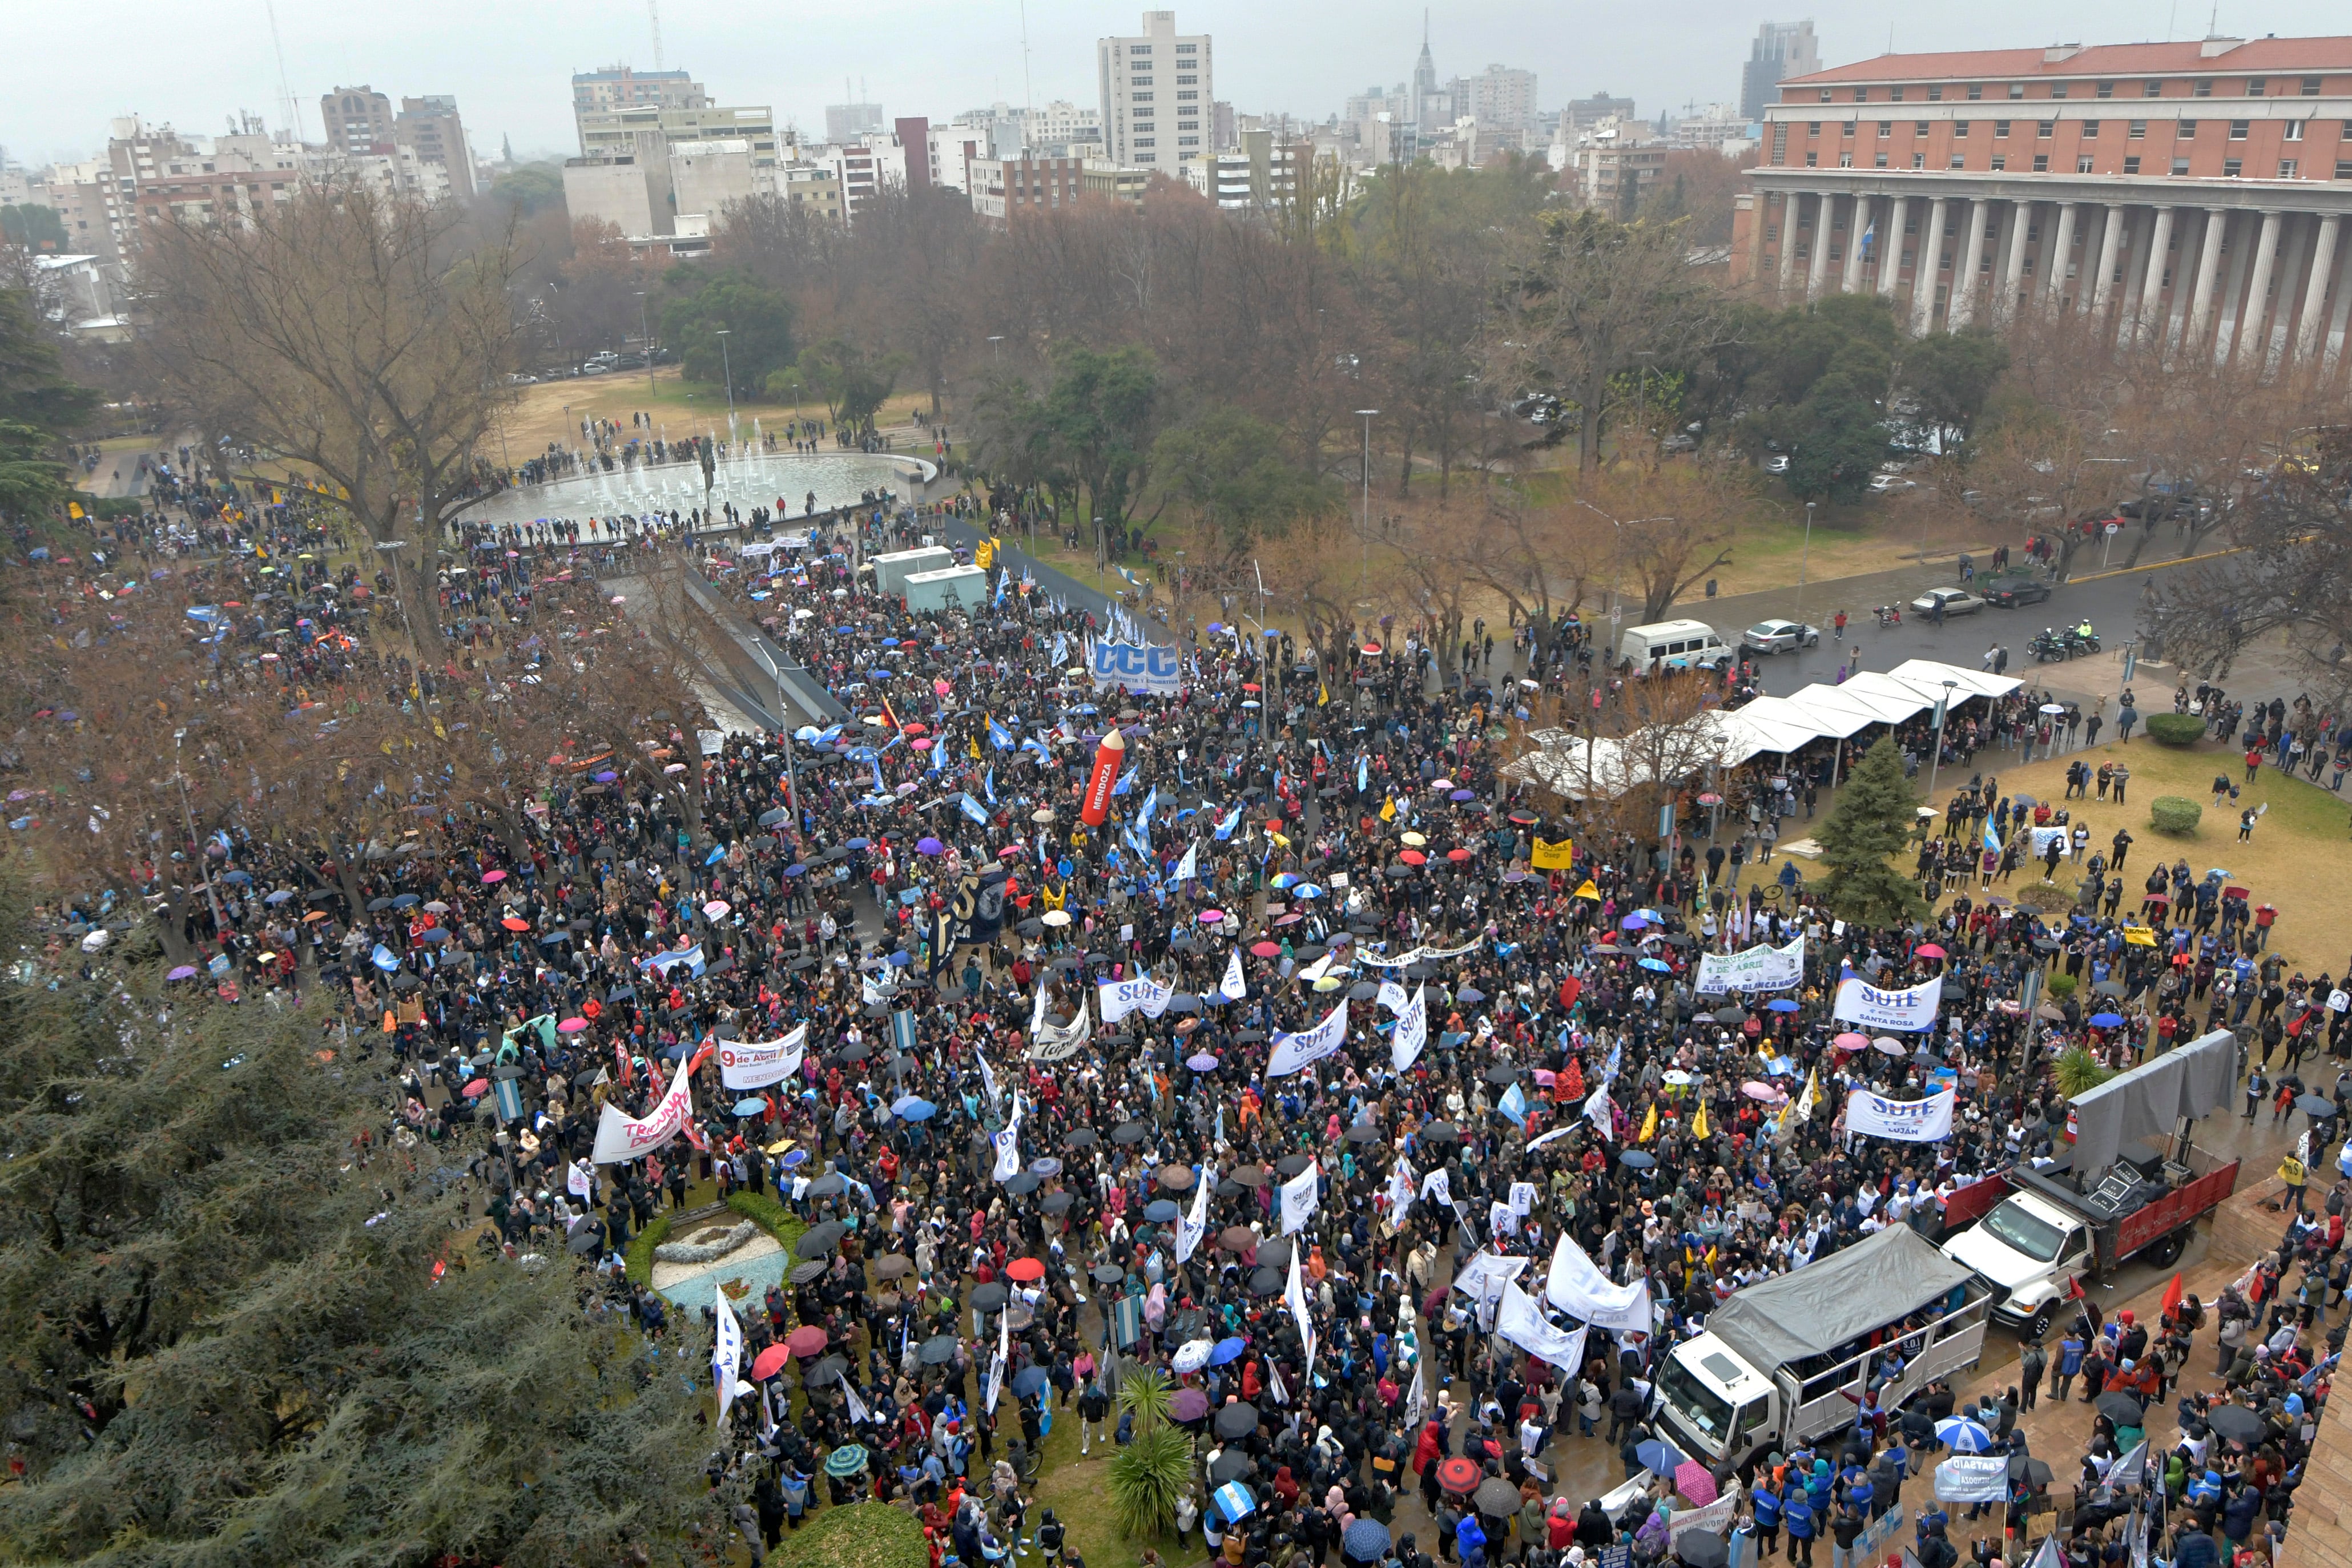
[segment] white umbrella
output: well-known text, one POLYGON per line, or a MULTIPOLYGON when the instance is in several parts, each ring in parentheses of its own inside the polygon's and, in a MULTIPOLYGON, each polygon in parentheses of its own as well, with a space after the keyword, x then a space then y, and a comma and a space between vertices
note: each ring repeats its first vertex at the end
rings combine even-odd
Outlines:
POLYGON ((2038 711, 2044 715, 2058 715, 2065 713, 2067 709, 2064 705, 2054 703, 2045 703, 2039 707, 2038 711))
POLYGON ((1190 1374, 1203 1368, 1214 1348, 1215 1341, 1207 1339, 1189 1341, 1179 1347, 1171 1360, 1172 1369, 1179 1375, 1190 1374))

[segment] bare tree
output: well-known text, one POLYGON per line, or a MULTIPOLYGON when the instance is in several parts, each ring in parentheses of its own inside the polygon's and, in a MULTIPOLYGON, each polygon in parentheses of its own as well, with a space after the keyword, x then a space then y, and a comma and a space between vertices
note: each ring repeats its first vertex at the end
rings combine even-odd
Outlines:
POLYGON ((149 223, 140 270, 155 325, 148 341, 156 381, 210 429, 314 469, 340 490, 373 540, 394 558, 410 633, 425 649, 440 642, 428 555, 448 518, 485 486, 484 448, 513 394, 507 384, 519 338, 509 289, 519 261, 510 234, 461 247, 457 213, 354 187, 304 186, 284 205, 257 211, 249 224, 205 225, 175 216, 149 223), (414 544, 414 565, 392 543, 414 544))

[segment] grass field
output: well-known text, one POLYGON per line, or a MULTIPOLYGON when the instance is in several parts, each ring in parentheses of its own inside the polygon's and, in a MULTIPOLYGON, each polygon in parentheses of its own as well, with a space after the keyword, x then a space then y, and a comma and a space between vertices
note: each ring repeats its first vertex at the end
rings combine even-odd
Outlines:
MULTIPOLYGON (((723 387, 685 382, 676 366, 656 370, 650 382, 643 371, 551 382, 526 387, 504 423, 507 458, 516 463, 541 452, 551 441, 575 447, 583 444, 578 423, 586 416, 611 419, 627 430, 632 413, 651 413, 656 423, 655 433, 674 440, 726 427, 728 405, 723 387)), ((755 419, 771 431, 795 414, 795 404, 738 398, 735 410, 739 427, 748 435, 755 419)), ((912 424, 929 411, 928 397, 902 392, 889 399, 877 419, 877 427, 887 430, 912 424)), ((806 401, 796 407, 801 417, 826 418, 824 403, 806 401)))
MULTIPOLYGON (((2134 839, 2125 868, 2125 911, 2137 911, 2140 887, 2150 866, 2186 857, 2200 878, 2210 867, 2227 868, 2234 883, 2248 888, 2252 904, 2272 903, 2280 912, 2272 944, 2295 969, 2340 975, 2352 967, 2352 907, 2344 897, 2344 874, 2352 862, 2352 800, 2264 767, 2236 807, 2211 808, 2210 784, 2222 772, 2243 784, 2242 752, 2210 742, 2184 749, 2158 745, 2140 734, 2127 745, 2111 741, 2019 768, 2009 752, 1979 752, 1976 767, 1997 777, 2000 793, 2061 800, 2070 762, 2122 762, 2132 771, 2125 806, 2097 800, 2063 802, 2092 828, 2092 844, 2104 854, 2117 827, 2128 829, 2134 839), (2160 833, 2150 822, 2149 801, 2167 795, 2188 798, 2206 809, 2193 836, 2160 833), (2237 812, 2246 805, 2268 808, 2247 844, 2237 841, 2237 812)), ((1941 806, 1973 770, 1945 769, 1935 805, 1941 806)), ((1798 818, 1784 827, 1783 839, 1801 837, 1810 828, 1798 818)), ((1798 858, 1798 867, 1809 879, 1820 873, 1819 863, 1798 858)), ((2029 874, 2022 867, 2003 892, 2013 896, 2029 874)), ((2074 879, 2062 862, 2057 880, 2070 888, 2074 879)), ((1761 874, 1771 875, 1785 856, 1778 856, 1761 874)))

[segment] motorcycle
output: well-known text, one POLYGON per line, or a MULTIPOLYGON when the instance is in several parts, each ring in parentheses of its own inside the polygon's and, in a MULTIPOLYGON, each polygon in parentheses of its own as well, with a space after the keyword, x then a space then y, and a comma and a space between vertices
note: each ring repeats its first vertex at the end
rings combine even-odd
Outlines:
POLYGON ((2047 629, 2035 635, 2028 643, 2027 650, 2038 662, 2047 663, 2071 659, 2074 651, 2068 637, 2063 637, 2051 629, 2047 629))
POLYGON ((2096 653, 2102 649, 2100 640, 2095 632, 2086 632, 2075 627, 2063 633, 2069 651, 2070 657, 2078 653, 2096 653))
POLYGON ((1902 613, 1900 605, 1876 607, 1873 612, 1882 631, 1889 627, 1899 627, 1902 623, 1902 613))

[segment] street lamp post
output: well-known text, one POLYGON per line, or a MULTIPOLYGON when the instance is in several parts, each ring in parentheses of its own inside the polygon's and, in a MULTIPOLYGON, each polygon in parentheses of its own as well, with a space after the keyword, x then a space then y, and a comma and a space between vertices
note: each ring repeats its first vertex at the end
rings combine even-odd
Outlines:
POLYGON ((1940 754, 1949 705, 1957 685, 1955 681, 1948 679, 1942 682, 1944 695, 1937 706, 1936 716, 1934 750, 1931 759, 1931 773, 1928 799, 1932 805, 1937 790, 1937 779, 1940 763, 1940 754))
POLYGON ((656 394, 653 343, 650 336, 646 302, 646 291, 638 290, 636 294, 640 306, 641 328, 641 343, 646 359, 649 400, 656 394))
POLYGON ((731 329, 717 329, 716 335, 720 339, 722 350, 722 371, 726 384, 730 419, 730 434, 731 443, 735 435, 736 411, 731 381, 731 359, 726 340, 731 332, 731 329))
POLYGON ((1810 535, 1813 521, 1816 503, 1810 500, 1805 503, 1805 527, 1801 552, 1801 572, 1796 602, 1796 620, 1802 625, 1803 599, 1806 588, 1809 562, 1810 535))
POLYGON ((992 347, 992 365, 1001 364, 1001 351, 997 347, 1003 340, 1003 334, 989 335, 986 340, 992 347))
POLYGON ((1370 456, 1369 444, 1370 420, 1380 413, 1377 409, 1360 409, 1354 412, 1364 421, 1362 454, 1362 504, 1363 511, 1361 562, 1360 572, 1360 581, 1369 577, 1370 500, 1370 456))

